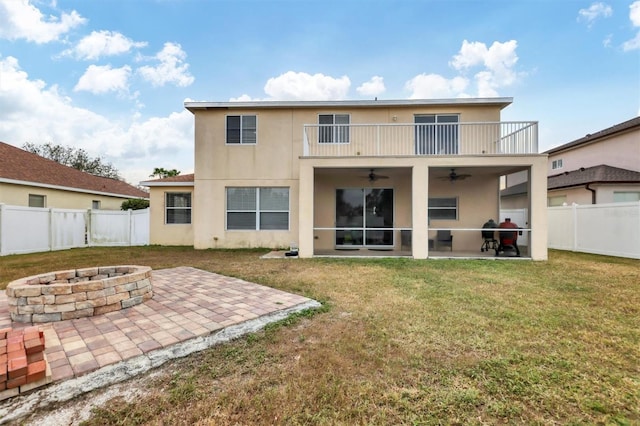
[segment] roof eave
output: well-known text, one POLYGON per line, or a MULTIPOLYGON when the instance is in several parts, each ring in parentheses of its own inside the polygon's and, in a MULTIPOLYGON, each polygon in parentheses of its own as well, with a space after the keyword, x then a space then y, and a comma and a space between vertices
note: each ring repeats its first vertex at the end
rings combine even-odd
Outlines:
POLYGON ((4 178, 0 178, 0 183, 5 183, 26 186, 38 187, 50 189, 61 190, 69 192, 73 192, 91 194, 107 196, 119 198, 125 198, 129 199, 134 198, 149 199, 148 193, 146 197, 127 194, 123 194, 101 191, 56 185, 49 184, 30 181, 24 181, 4 178))
POLYGON ((147 181, 143 181, 139 183, 141 186, 152 187, 173 187, 190 186, 194 186, 194 182, 159 182, 147 181))
POLYGON ((426 106, 471 105, 488 105, 499 106, 501 110, 513 102, 513 97, 497 97, 495 98, 462 98, 440 99, 420 99, 398 100, 350 100, 328 101, 250 101, 228 102, 216 102, 194 101, 184 102, 184 107, 191 112, 198 110, 217 109, 267 109, 290 108, 309 108, 364 107, 368 108, 383 107, 426 106))

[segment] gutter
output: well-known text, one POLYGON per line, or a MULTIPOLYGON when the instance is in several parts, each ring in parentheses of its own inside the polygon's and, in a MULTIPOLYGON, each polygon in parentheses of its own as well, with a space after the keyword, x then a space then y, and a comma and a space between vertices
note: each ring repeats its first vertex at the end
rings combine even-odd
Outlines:
POLYGON ((591 204, 596 204, 596 190, 590 188, 591 183, 587 183, 584 188, 592 193, 592 200, 591 204))

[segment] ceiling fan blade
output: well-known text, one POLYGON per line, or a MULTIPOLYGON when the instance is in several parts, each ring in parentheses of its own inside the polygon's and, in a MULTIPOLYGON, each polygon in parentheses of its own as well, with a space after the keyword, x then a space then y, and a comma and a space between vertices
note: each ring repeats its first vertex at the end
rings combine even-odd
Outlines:
POLYGON ((458 180, 462 180, 472 176, 469 174, 460 174, 456 173, 455 168, 451 168, 451 169, 450 173, 444 176, 438 177, 438 179, 442 180, 446 180, 452 182, 454 182, 458 180))
POLYGON ((369 179, 370 182, 373 182, 380 179, 386 179, 390 178, 387 176, 376 174, 374 171, 374 169, 371 169, 370 173, 367 175, 361 177, 369 179))

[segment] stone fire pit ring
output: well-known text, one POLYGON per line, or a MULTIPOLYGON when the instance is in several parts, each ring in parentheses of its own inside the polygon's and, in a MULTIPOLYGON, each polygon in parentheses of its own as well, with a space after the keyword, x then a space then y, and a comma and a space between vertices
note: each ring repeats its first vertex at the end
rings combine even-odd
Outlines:
POLYGON ((47 273, 18 279, 9 283, 6 292, 11 319, 16 322, 27 323, 45 323, 94 316, 134 306, 152 298, 153 294, 150 267, 133 265, 123 265, 66 270, 47 273))

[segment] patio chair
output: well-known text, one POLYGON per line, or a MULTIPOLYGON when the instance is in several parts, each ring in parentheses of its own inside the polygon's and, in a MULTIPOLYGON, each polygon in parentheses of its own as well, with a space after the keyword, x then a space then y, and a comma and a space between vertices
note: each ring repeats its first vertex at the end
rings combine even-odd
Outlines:
POLYGON ((451 249, 449 250, 452 251, 452 241, 453 237, 450 230, 439 230, 437 231, 436 240, 436 248, 438 248, 442 246, 447 246, 451 249))

